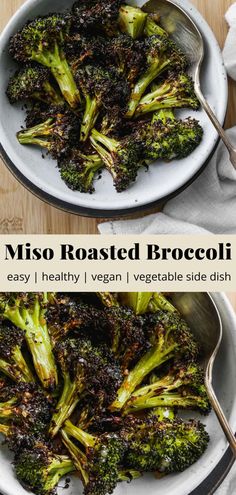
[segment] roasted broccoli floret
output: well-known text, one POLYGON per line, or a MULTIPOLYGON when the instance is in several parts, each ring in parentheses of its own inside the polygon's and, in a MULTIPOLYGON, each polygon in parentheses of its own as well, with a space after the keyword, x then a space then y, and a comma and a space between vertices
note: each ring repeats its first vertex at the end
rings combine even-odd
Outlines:
POLYGON ((35 382, 34 377, 22 353, 22 347, 24 343, 24 335, 23 331, 13 326, 1 324, 0 329, 0 371, 16 382, 35 382))
POLYGON ((2 318, 10 321, 16 326, 24 332, 26 342, 32 356, 35 369, 38 376, 44 388, 54 389, 58 382, 57 370, 53 353, 50 339, 45 318, 45 308, 47 304, 47 294, 37 293, 0 293, 0 313, 2 318))
POLYGON ((186 70, 187 62, 185 55, 179 51, 179 50, 173 42, 166 38, 161 36, 154 35, 147 38, 145 44, 147 63, 147 69, 136 83, 132 92, 130 101, 128 106, 127 117, 132 118, 144 93, 150 84, 162 73, 168 69, 174 70, 178 72, 186 70))
POLYGON ((23 434, 39 435, 40 436, 46 433, 51 416, 52 406, 52 399, 41 389, 35 384, 26 384, 23 383, 7 387, 2 391, 0 391, 0 419, 6 421, 10 426, 14 425, 23 434))
POLYGON ((93 128, 97 120, 100 111, 102 107, 110 109, 109 108, 119 102, 120 107, 123 107, 127 101, 130 93, 128 83, 120 77, 118 73, 114 68, 106 69, 101 66, 93 64, 87 65, 78 69, 76 76, 76 80, 82 90, 85 100, 85 111, 83 117, 81 129, 80 139, 82 142, 86 141, 92 128, 93 128))
POLYGON ((115 65, 118 69, 119 72, 130 84, 132 88, 138 77, 139 77, 146 67, 146 59, 144 47, 144 42, 141 40, 133 40, 129 35, 124 34, 119 36, 115 37, 111 40, 109 48, 107 48, 106 53, 107 59, 110 64, 115 65))
POLYGON ((16 474, 21 484, 29 490, 34 492, 37 495, 52 495, 56 494, 56 488, 61 478, 69 473, 75 471, 75 467, 70 458, 64 455, 59 455, 50 451, 47 445, 39 443, 34 446, 34 447, 22 450, 16 457, 14 462, 16 474))
POLYGON ((115 397, 118 388, 121 382, 121 373, 119 367, 114 361, 113 357, 106 353, 104 349, 94 347, 88 339, 68 339, 58 344, 55 349, 57 359, 60 364, 64 382, 62 393, 51 422, 50 435, 55 436, 66 419, 69 418, 80 400, 83 394, 87 393, 90 397, 94 399, 93 403, 95 408, 96 400, 104 406, 110 402, 111 397, 115 397))
POLYGON ((168 371, 168 374, 156 379, 151 383, 136 390, 132 395, 125 407, 124 414, 129 414, 130 412, 134 412, 154 407, 168 407, 172 408, 176 407, 182 409, 196 409, 203 413, 208 413, 210 410, 210 404, 204 383, 204 372, 195 362, 187 365, 183 364, 178 365, 168 371))
POLYGON ((53 158, 59 158, 67 154, 78 139, 78 134, 80 127, 80 120, 77 115, 76 115, 69 110, 61 110, 56 107, 55 112, 51 111, 47 120, 31 128, 22 130, 16 134, 20 144, 25 145, 35 145, 47 149, 47 150, 53 158))
POLYGON ((103 161, 98 154, 93 154, 87 155, 81 152, 76 148, 71 150, 71 154, 67 157, 63 158, 59 163, 59 167, 61 176, 63 180, 67 185, 70 189, 84 193, 88 193, 92 194, 95 190, 94 185, 94 181, 95 179, 104 167, 103 161))
POLYGON ((138 173, 139 163, 139 158, 141 151, 138 141, 129 136, 118 141, 118 140, 111 138, 100 133, 97 130, 93 129, 91 136, 91 142, 94 148, 100 156, 113 178, 115 187, 118 193, 125 191, 136 178, 138 173))
POLYGON ((186 359, 194 359, 198 356, 199 348, 185 321, 181 319, 177 313, 173 313, 162 311, 152 314, 147 314, 147 323, 151 348, 140 360, 124 379, 123 383, 118 391, 116 399, 110 407, 111 411, 117 411, 121 410, 129 399, 133 392, 144 379, 148 375, 156 368, 173 358, 177 359, 183 356, 186 359))
POLYGON ((98 437, 87 433, 74 425, 70 421, 66 421, 62 434, 64 442, 68 449, 72 457, 77 468, 81 473, 84 485, 84 495, 105 495, 113 492, 120 478, 119 467, 124 456, 126 448, 126 442, 115 433, 105 434, 98 437), (78 441, 85 449, 85 454, 81 453, 80 448, 75 446, 71 440, 70 437, 78 441))
POLYGON ((138 130, 140 142, 142 139, 143 154, 143 158, 146 163, 150 163, 159 159, 167 161, 185 158, 191 154, 201 142, 203 134, 203 130, 198 121, 194 119, 190 118, 183 120, 176 119, 172 110, 161 110, 155 113, 151 124, 143 123, 138 130))
POLYGON ((52 85, 50 79, 51 74, 49 69, 45 67, 35 65, 30 65, 25 68, 18 70, 10 79, 7 90, 7 95, 11 104, 13 104, 23 100, 38 100, 48 104, 59 105, 64 103, 64 100, 52 85))
POLYGON ((188 107, 197 110, 199 107, 199 102, 196 96, 192 79, 187 74, 181 73, 183 74, 173 74, 166 80, 158 85, 153 92, 149 93, 141 99, 136 111, 136 115, 139 115, 167 108, 179 108, 188 107))
POLYGON ((39 17, 25 25, 22 30, 13 36, 10 41, 10 53, 18 62, 23 63, 33 61, 49 68, 57 82, 65 99, 71 107, 76 108, 80 101, 80 95, 70 68, 64 54, 63 49, 64 39, 70 28, 70 20, 69 16, 57 14, 53 14, 45 17, 39 17))
POLYGON ((147 14, 137 7, 135 7, 128 5, 122 5, 119 12, 119 27, 122 33, 126 33, 134 39, 136 39, 142 36, 144 31, 145 23, 146 25, 147 14))
POLYGON ((160 422, 154 417, 143 420, 138 420, 131 417, 128 422, 121 435, 127 442, 129 446, 125 460, 125 466, 145 472, 157 471, 164 474, 182 472, 197 461, 204 453, 208 445, 209 437, 204 427, 200 422, 193 420, 185 422, 179 419, 171 421, 167 420, 160 422))
POLYGON ((107 36, 111 36, 117 33, 118 24, 119 10, 122 0, 79 0, 74 4, 73 9, 73 13, 76 17, 75 21, 80 29, 85 30, 96 31, 105 33, 107 36))

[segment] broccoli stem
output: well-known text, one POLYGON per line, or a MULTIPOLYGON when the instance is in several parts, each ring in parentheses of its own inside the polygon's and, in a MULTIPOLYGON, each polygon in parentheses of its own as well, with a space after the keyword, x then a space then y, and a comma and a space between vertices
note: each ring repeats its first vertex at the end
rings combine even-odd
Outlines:
POLYGON ((160 422, 166 421, 167 420, 171 421, 175 419, 175 414, 174 409, 166 407, 156 407, 158 408, 154 408, 151 412, 151 416, 156 416, 160 422))
POLYGON ((68 419, 65 423, 64 427, 64 431, 66 432, 68 436, 71 436, 80 442, 83 446, 87 448, 89 447, 93 448, 94 447, 96 443, 96 439, 91 435, 78 427, 75 427, 68 419))
POLYGON ((5 435, 3 436, 8 437, 11 432, 11 427, 9 425, 1 424, 0 425, 0 434, 5 435))
POLYGON ((146 20, 145 28, 144 30, 144 34, 147 36, 151 36, 156 35, 161 37, 162 38, 168 38, 168 33, 160 26, 153 20, 152 20, 151 16, 148 16, 146 20))
POLYGON ((53 489, 56 485, 57 485, 61 478, 67 474, 72 472, 75 471, 75 466, 73 462, 69 459, 63 456, 58 456, 58 459, 56 456, 54 459, 51 463, 48 469, 48 480, 49 486, 51 485, 53 489))
POLYGON ((37 295, 35 299, 33 308, 20 307, 20 300, 15 302, 17 303, 12 307, 8 305, 5 305, 3 317, 8 319, 19 328, 24 331, 27 344, 31 352, 35 369, 42 384, 45 388, 54 388, 58 383, 58 378, 55 360, 53 354, 49 335, 45 319, 44 318, 44 311, 42 311, 37 295))
POLYGON ((46 81, 43 85, 44 94, 41 92, 34 92, 32 96, 33 98, 43 102, 45 103, 45 100, 47 100, 52 104, 56 105, 60 105, 64 104, 64 100, 63 99, 48 81, 46 81))
POLYGON ((130 293, 124 293, 121 295, 122 301, 123 304, 133 309, 134 312, 139 315, 145 313, 147 310, 151 298, 153 294, 152 292, 132 292, 130 293))
POLYGON ((151 103, 140 103, 136 111, 136 116, 139 116, 147 113, 154 112, 155 112, 161 109, 178 108, 192 107, 192 103, 190 98, 182 98, 171 96, 167 96, 164 100, 162 97, 158 97, 150 102, 151 103))
POLYGON ((35 382, 35 381, 34 377, 29 368, 20 350, 17 346, 14 351, 12 356, 14 363, 13 365, 9 364, 9 363, 2 359, 0 359, 0 370, 6 375, 14 381, 21 382, 27 382, 25 383, 35 382))
POLYGON ((119 481, 122 482, 131 482, 132 480, 140 478, 142 475, 143 474, 139 471, 130 469, 123 469, 119 471, 119 481))
POLYGON ((159 293, 154 293, 149 305, 149 310, 153 312, 155 312, 161 310, 172 312, 176 312, 177 311, 175 307, 167 300, 163 294, 159 293))
POLYGON ((128 105, 128 110, 126 114, 126 118, 132 118, 135 113, 141 99, 144 93, 148 87, 161 73, 169 64, 169 60, 165 60, 161 64, 159 60, 157 62, 153 63, 143 76, 139 80, 134 87, 133 92, 132 90, 131 98, 128 105))
MULTIPOLYGON (((49 432, 52 437, 56 435, 67 418, 71 416, 77 405, 80 400, 78 387, 76 382, 72 382, 70 378, 69 374, 65 373, 64 376, 64 385, 62 394, 56 407, 56 411, 53 415, 49 432)), ((82 386, 81 389, 82 392, 82 386)))
POLYGON ((177 344, 174 344, 164 349, 166 350, 161 351, 159 346, 153 348, 144 355, 134 368, 130 372, 125 379, 123 383, 118 391, 116 400, 112 404, 109 409, 113 412, 121 410, 130 397, 133 392, 136 388, 151 371, 173 357, 175 348, 177 344))
POLYGON ((80 94, 75 82, 73 75, 69 66, 67 62, 63 52, 59 50, 57 43, 55 43, 54 50, 46 52, 45 50, 36 52, 32 55, 32 59, 43 65, 48 67, 51 71, 56 80, 65 99, 72 108, 76 108, 80 102, 80 94))
POLYGON ((117 151, 118 143, 116 140, 108 137, 107 136, 100 133, 95 129, 93 129, 92 133, 92 137, 97 141, 104 145, 111 153, 117 151))
POLYGON ((202 398, 200 397, 188 395, 181 395, 177 393, 166 394, 164 393, 159 396, 151 397, 150 398, 145 396, 139 398, 134 402, 130 401, 130 402, 125 409, 123 413, 125 415, 150 408, 163 407, 171 408, 175 407, 184 409, 186 408, 190 408, 194 409, 200 407, 201 409, 202 398))
POLYGON ((47 142, 41 139, 39 139, 43 136, 50 136, 53 129, 53 120, 54 119, 50 118, 48 120, 43 123, 41 123, 29 129, 26 129, 17 133, 17 137, 21 145, 22 144, 37 144, 43 147, 46 147, 47 142))
POLYGON ((17 400, 16 398, 13 398, 8 401, 3 403, 0 403, 0 419, 9 419, 13 417, 14 417, 15 413, 14 412, 13 406, 16 404, 17 400))
POLYGON ((143 35, 145 25, 147 17, 147 14, 137 7, 133 7, 128 5, 124 5, 120 7, 119 16, 119 27, 122 33, 126 33, 132 37, 133 39, 137 39, 143 35))
POLYGON ((169 121, 175 121, 175 116, 172 109, 161 109, 153 114, 152 120, 152 124, 161 120, 163 123, 167 123, 169 121))
POLYGON ((88 94, 86 97, 86 105, 85 112, 83 117, 83 121, 81 127, 80 141, 85 142, 88 138, 90 131, 94 126, 98 117, 99 111, 98 113, 99 106, 97 101, 96 98, 91 98, 88 94))
POLYGON ((97 294, 99 298, 105 307, 118 307, 120 306, 119 303, 116 298, 112 293, 108 292, 97 292, 97 294))
POLYGON ((97 142, 94 138, 95 137, 90 137, 90 140, 93 147, 97 152, 103 161, 106 166, 111 170, 113 165, 112 160, 112 159, 109 152, 106 150, 100 145, 97 142))
POLYGON ((86 466, 86 457, 84 453, 71 441, 64 428, 61 430, 61 434, 63 441, 63 442, 71 456, 73 460, 75 466, 78 471, 81 474, 84 484, 87 485, 89 481, 88 473, 87 475, 85 468, 86 466))

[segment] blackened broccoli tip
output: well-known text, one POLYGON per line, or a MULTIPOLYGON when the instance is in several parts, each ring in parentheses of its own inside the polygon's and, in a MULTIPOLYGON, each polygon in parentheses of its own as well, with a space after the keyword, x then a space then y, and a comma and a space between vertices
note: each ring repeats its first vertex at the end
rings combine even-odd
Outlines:
POLYGON ((132 420, 130 426, 125 427, 122 434, 129 444, 129 448, 126 455, 125 464, 131 468, 140 470, 142 472, 157 471, 163 474, 182 472, 200 459, 200 458, 206 450, 209 442, 209 437, 204 427, 200 422, 193 420, 185 422, 179 419, 171 421, 167 420, 160 422, 155 417, 144 420, 136 421, 132 420))
POLYGON ((116 400, 111 404, 110 409, 113 412, 121 410, 129 399, 131 395, 136 388, 144 379, 144 378, 156 368, 173 358, 177 359, 184 355, 186 359, 192 360, 197 358, 199 352, 199 348, 185 321, 180 318, 178 314, 162 311, 157 312, 159 313, 147 314, 147 324, 149 328, 149 337, 151 348, 143 356, 125 378, 122 385, 118 391, 116 400))
POLYGON ((122 3, 122 0, 110 0, 106 1, 94 0, 83 0, 75 2, 72 10, 74 15, 76 16, 77 22, 79 27, 84 30, 95 30, 103 33, 109 36, 117 35, 118 25, 119 9, 122 3))
POLYGON ((23 100, 37 100, 48 103, 49 105, 54 104, 63 104, 64 100, 52 85, 50 79, 50 71, 47 67, 30 65, 18 71, 11 77, 7 89, 7 95, 11 104, 13 104, 23 100))
POLYGON ((168 69, 169 70, 174 70, 178 72, 186 70, 187 62, 185 55, 177 48, 175 44, 165 37, 154 35, 146 38, 145 45, 147 68, 136 83, 133 89, 128 107, 127 118, 132 118, 144 93, 150 84, 161 74, 168 69))
POLYGON ((2 318, 11 321, 17 327, 24 332, 26 342, 31 353, 35 369, 43 387, 52 389, 58 385, 58 378, 56 365, 52 350, 52 347, 45 318, 45 294, 41 293, 0 293, 0 313, 2 318))
POLYGON ((119 27, 122 33, 126 33, 132 37, 133 39, 137 39, 143 35, 147 17, 147 14, 139 8, 128 5, 122 5, 119 12, 119 27))
POLYGON ((44 17, 39 17, 25 25, 22 30, 13 36, 10 41, 10 53, 19 63, 33 61, 49 68, 58 83, 64 97, 71 107, 76 108, 80 101, 80 94, 75 82, 70 68, 63 52, 63 47, 64 39, 68 32, 70 27, 70 17, 62 14, 54 14, 44 17))
POLYGON ((56 492, 56 487, 61 478, 75 470, 74 464, 69 457, 62 455, 58 455, 50 451, 47 445, 37 444, 33 447, 35 448, 22 450, 15 459, 15 468, 16 474, 23 486, 32 491, 37 495, 54 495, 56 492))
POLYGON ((22 347, 24 343, 24 332, 16 327, 5 325, 0 325, 0 371, 13 380, 19 382, 34 382, 35 380, 33 374, 30 369, 28 365, 22 352, 22 347))
POLYGON ((147 94, 140 102, 136 111, 136 115, 139 115, 151 112, 155 112, 161 109, 170 108, 181 108, 188 107, 198 111, 200 105, 194 90, 194 84, 192 78, 186 74, 182 73, 180 74, 171 74, 169 78, 163 82, 159 84, 153 92, 147 94))
POLYGON ((68 154, 71 148, 76 143, 80 126, 80 120, 78 116, 72 112, 70 110, 56 107, 55 114, 52 108, 51 114, 49 113, 47 120, 28 129, 25 129, 17 133, 18 142, 22 145, 33 145, 45 148, 52 157, 58 159, 68 154))
MULTIPOLYGON (((68 437, 71 437, 80 443, 85 449, 85 453, 86 457, 81 456, 80 452, 77 453, 79 462, 83 465, 83 468, 86 474, 83 477, 85 487, 84 492, 85 495, 105 495, 113 492, 119 480, 119 467, 126 451, 126 442, 115 433, 104 434, 99 436, 95 436, 87 433, 74 425, 70 421, 66 421, 63 432, 64 431, 68 437)), ((71 451, 71 444, 67 442, 68 450, 73 454, 75 453, 74 449, 71 451)))
POLYGON ((62 371, 64 382, 63 390, 51 422, 50 435, 55 436, 66 419, 70 416, 80 400, 83 392, 86 392, 97 398, 105 407, 114 398, 122 380, 121 375, 121 371, 110 355, 104 349, 93 346, 90 340, 86 339, 77 340, 75 339, 67 339, 55 346, 55 352, 62 371))
POLYGON ((123 192, 136 180, 138 172, 140 148, 139 144, 132 137, 128 137, 118 141, 118 140, 103 135, 94 129, 93 129, 90 140, 94 148, 100 156, 113 178, 114 184, 117 192, 123 192))
POLYGON ((63 159, 60 163, 60 173, 62 178, 69 188, 75 191, 78 191, 82 193, 88 193, 92 194, 95 190, 94 185, 94 181, 99 172, 104 168, 104 164, 99 155, 95 154, 91 155, 85 155, 82 153, 76 151, 71 157, 63 159))

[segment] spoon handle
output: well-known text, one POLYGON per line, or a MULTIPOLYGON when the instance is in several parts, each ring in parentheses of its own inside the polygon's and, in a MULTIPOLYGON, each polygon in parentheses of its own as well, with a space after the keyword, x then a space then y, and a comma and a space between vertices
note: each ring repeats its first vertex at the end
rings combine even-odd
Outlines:
POLYGON ((210 401, 219 421, 231 448, 235 458, 236 458, 236 439, 227 419, 216 396, 213 388, 211 384, 210 383, 206 383, 207 390, 209 398, 210 401))
POLYGON ((200 85, 200 83, 196 82, 195 87, 196 94, 203 108, 209 117, 219 134, 222 140, 227 148, 229 152, 230 157, 230 161, 236 170, 236 150, 232 144, 231 143, 226 133, 222 127, 216 116, 202 93, 200 85))

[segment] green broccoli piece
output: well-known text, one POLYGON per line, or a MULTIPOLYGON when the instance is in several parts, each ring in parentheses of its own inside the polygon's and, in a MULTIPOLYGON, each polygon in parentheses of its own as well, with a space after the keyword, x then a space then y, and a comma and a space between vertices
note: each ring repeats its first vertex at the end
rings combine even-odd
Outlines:
POLYGON ((2 318, 10 321, 16 326, 24 332, 27 344, 32 356, 35 369, 43 387, 53 389, 57 386, 58 382, 57 370, 51 344, 45 319, 45 308, 47 304, 47 294, 37 293, 0 293, 0 313, 2 318))
POLYGON ((122 293, 120 296, 121 301, 123 305, 130 307, 137 315, 145 313, 147 310, 151 299, 153 294, 152 292, 137 292, 139 293, 133 292, 129 292, 131 293, 122 293))
POLYGON ((104 135, 93 128, 90 139, 93 146, 96 151, 100 156, 113 178, 115 187, 118 192, 123 192, 135 181, 138 173, 139 163, 139 158, 141 153, 140 144, 130 136, 119 140, 114 139, 104 135))
POLYGON ((61 177, 70 189, 84 193, 89 193, 91 194, 95 191, 94 186, 94 182, 95 178, 104 167, 103 161, 98 154, 85 154, 81 152, 76 148, 71 150, 69 157, 64 158, 59 162, 59 166, 61 177))
POLYGON ((194 84, 191 78, 186 74, 182 73, 172 75, 166 80, 158 85, 155 90, 142 98, 137 108, 136 113, 137 116, 167 108, 181 108, 188 107, 195 110, 199 109, 199 103, 194 90, 194 84))
POLYGON ((75 426, 69 421, 67 421, 62 431, 62 437, 71 455, 78 470, 81 472, 84 485, 84 495, 105 495, 113 492, 120 478, 119 467, 123 458, 126 448, 126 443, 115 433, 105 434, 98 436, 94 436, 75 426), (80 448, 75 446, 70 439, 70 437, 79 442, 85 449, 85 455, 81 453, 80 448))
POLYGON ((150 340, 151 348, 147 352, 125 378, 117 394, 116 400, 111 404, 110 409, 113 412, 121 410, 129 399, 132 394, 139 384, 156 368, 173 358, 177 359, 183 356, 187 359, 194 359, 198 356, 199 348, 185 321, 181 319, 177 313, 173 313, 162 311, 155 313, 146 315, 147 321, 150 331, 150 340))
POLYGON ((35 145, 47 149, 47 150, 53 158, 59 159, 63 156, 69 153, 70 149, 77 142, 80 125, 80 120, 76 115, 69 110, 60 109, 58 108, 52 109, 47 120, 28 129, 24 129, 17 133, 17 138, 20 144, 25 145, 35 145))
POLYGON ((50 82, 50 71, 47 67, 29 65, 24 68, 17 71, 10 79, 7 90, 7 95, 11 104, 13 104, 23 100, 38 100, 46 103, 56 105, 65 104, 63 99, 50 82))
POLYGON ((63 389, 54 414, 52 419, 49 433, 52 437, 56 435, 63 424, 71 415, 85 392, 90 394, 94 399, 92 408, 95 408, 96 396, 99 403, 105 404, 109 403, 112 397, 114 398, 117 390, 121 382, 121 373, 119 368, 110 355, 106 354, 104 349, 94 347, 88 339, 67 339, 57 344, 55 348, 55 352, 57 360, 60 364, 64 382, 63 389))
POLYGON ((165 37, 154 35, 146 38, 145 45, 147 64, 147 69, 139 79, 134 86, 128 106, 128 110, 126 114, 126 118, 132 118, 135 113, 141 99, 147 88, 160 74, 167 70, 184 71, 187 66, 187 61, 185 55, 177 48, 175 44, 165 37))
POLYGON ((72 108, 76 108, 80 101, 80 94, 75 82, 74 78, 63 51, 63 46, 65 38, 70 28, 70 17, 65 15, 55 14, 43 17, 39 17, 25 25, 22 30, 13 36, 10 41, 10 53, 16 61, 23 63, 33 61, 49 68, 57 82, 65 99, 72 108))
POLYGON ((10 378, 14 381, 19 382, 34 382, 35 380, 33 374, 28 366, 22 353, 22 347, 24 343, 24 335, 23 331, 13 326, 1 325, 0 330, 0 371, 10 378))
POLYGON ((159 472, 163 474, 175 473, 183 471, 199 460, 205 451, 208 445, 209 437, 204 427, 200 422, 193 420, 185 422, 179 419, 167 420, 160 422, 155 417, 144 420, 136 420, 131 417, 121 435, 127 442, 129 446, 125 460, 125 466, 145 472, 159 472))
POLYGON ((154 292, 150 301, 148 308, 150 312, 155 312, 161 310, 173 312, 176 312, 177 310, 165 295, 161 293, 155 292, 154 292))
POLYGON ((146 20, 145 29, 144 28, 144 33, 147 37, 151 36, 156 35, 160 37, 167 38, 169 37, 168 33, 160 26, 156 20, 159 21, 159 19, 157 15, 155 14, 149 14, 146 20))
POLYGON ((133 7, 129 5, 122 5, 120 9, 119 16, 119 27, 122 33, 126 33, 134 39, 136 39, 142 36, 144 31, 145 23, 146 25, 147 14, 137 7, 133 7))
POLYGON ((14 462, 15 466, 15 470, 17 477, 23 486, 37 495, 56 495, 56 488, 61 478, 70 473, 75 471, 75 467, 70 458, 64 455, 59 455, 54 453, 49 450, 48 446, 40 443, 38 443, 33 448, 23 449, 16 457, 14 462))
POLYGON ((127 414, 154 407, 165 407, 172 408, 176 407, 182 409, 196 409, 204 413, 208 413, 211 408, 204 382, 204 373, 202 369, 194 363, 188 365, 180 364, 169 370, 168 374, 158 379, 158 378, 152 383, 142 387, 134 392, 125 407, 124 414, 127 414))

